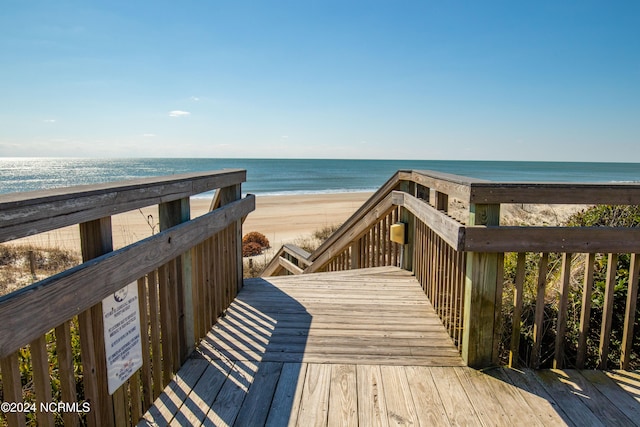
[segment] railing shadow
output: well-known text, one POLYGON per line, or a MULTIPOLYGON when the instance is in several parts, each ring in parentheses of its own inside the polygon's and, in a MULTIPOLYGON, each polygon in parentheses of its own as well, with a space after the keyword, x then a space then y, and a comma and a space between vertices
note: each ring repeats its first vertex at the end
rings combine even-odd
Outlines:
POLYGON ((163 400, 147 413, 139 425, 164 425, 170 423, 181 425, 286 425, 293 414, 296 392, 303 382, 306 366, 302 362, 312 317, 300 303, 264 279, 246 280, 244 287, 225 314, 209 332, 162 396, 163 400))
POLYGON ((552 423, 554 417, 559 417, 565 424, 574 426, 595 425, 604 425, 629 426, 636 425, 640 419, 640 375, 633 372, 617 371, 611 372, 584 370, 542 370, 536 371, 529 369, 495 368, 484 372, 503 384, 498 386, 516 387, 524 401, 516 397, 514 401, 520 404, 527 404, 533 413, 545 423, 552 423))

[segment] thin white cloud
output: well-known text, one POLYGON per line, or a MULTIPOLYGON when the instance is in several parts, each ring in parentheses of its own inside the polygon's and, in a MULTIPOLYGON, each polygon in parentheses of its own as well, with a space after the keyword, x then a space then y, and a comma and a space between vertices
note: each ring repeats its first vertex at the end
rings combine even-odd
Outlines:
POLYGON ((169 112, 169 117, 185 117, 190 115, 191 113, 186 111, 176 110, 169 112))
POLYGON ((200 98, 195 96, 191 96, 190 99, 192 101, 196 102, 200 100, 200 98))
POLYGON ((54 123, 57 121, 54 119, 46 119, 44 120, 43 121, 43 122, 48 123, 54 123))
POLYGON ((145 137, 155 137, 156 135, 152 133, 146 133, 142 135, 145 137))

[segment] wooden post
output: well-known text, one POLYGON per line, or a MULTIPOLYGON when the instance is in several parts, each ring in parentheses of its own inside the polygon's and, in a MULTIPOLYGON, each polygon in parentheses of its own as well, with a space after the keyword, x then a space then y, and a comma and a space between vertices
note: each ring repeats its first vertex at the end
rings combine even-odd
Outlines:
MULTIPOLYGON (((187 358, 195 349, 195 341, 192 281, 192 252, 188 251, 176 259, 176 267, 177 295, 178 323, 176 326, 180 334, 178 357, 180 361, 180 365, 185 362, 187 358)), ((188 197, 170 202, 163 203, 159 205, 159 214, 160 230, 163 231, 181 223, 186 222, 190 220, 190 202, 188 197)))
MULTIPOLYGON (((415 219, 412 213, 407 209, 401 207, 400 214, 400 221, 406 224, 407 232, 407 244, 403 245, 401 256, 401 268, 409 271, 413 271, 413 249, 415 238, 415 219)), ((407 193, 413 196, 416 194, 416 183, 409 181, 401 181, 398 186, 399 190, 407 193)))
MULTIPOLYGON (((81 342, 81 350, 85 390, 85 399, 91 403, 91 411, 88 417, 89 425, 114 426, 113 409, 113 402, 108 392, 108 388, 104 342, 102 304, 98 303, 78 316, 81 342)), ((113 250, 111 216, 79 224, 82 256, 84 262, 100 256, 113 250)))
POLYGON ((632 352, 632 348, 634 325, 638 292, 638 282, 640 275, 640 254, 632 254, 629 272, 629 277, 627 297, 623 336, 621 350, 620 365, 620 369, 625 370, 629 370, 630 357, 632 352))
POLYGON ((350 253, 351 259, 350 261, 351 265, 351 269, 356 269, 360 268, 360 240, 358 239, 351 244, 351 255, 350 253))
POLYGON ((601 328, 599 351, 599 370, 606 370, 608 362, 610 340, 610 336, 612 328, 613 308, 614 290, 616 283, 617 266, 618 258, 618 254, 610 253, 608 257, 607 273, 603 309, 603 318, 601 328))
MULTIPOLYGON (((236 269, 237 285, 237 292, 243 287, 243 273, 242 240, 242 220, 236 221, 234 241, 235 241, 235 255, 236 260, 234 264, 236 269)), ((223 206, 237 200, 241 199, 241 184, 237 184, 232 186, 220 189, 220 206, 223 206)))
POLYGON ((33 250, 29 250, 28 252, 28 256, 29 260, 31 274, 34 281, 38 281, 37 280, 35 261, 35 254, 33 250))
MULTIPOLYGON (((464 325, 462 345, 462 358, 468 366, 476 368, 485 367, 493 363, 495 317, 496 310, 500 309, 500 296, 496 294, 501 287, 497 280, 502 276, 499 272, 500 259, 497 253, 477 253, 467 252, 464 309, 464 325)), ((469 225, 499 225, 500 205, 481 205, 471 204, 469 225)))

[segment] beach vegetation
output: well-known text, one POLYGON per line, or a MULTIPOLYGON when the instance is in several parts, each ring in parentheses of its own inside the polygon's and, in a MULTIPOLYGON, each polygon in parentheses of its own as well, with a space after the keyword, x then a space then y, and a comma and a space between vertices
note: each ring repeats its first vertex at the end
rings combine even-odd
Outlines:
MULTIPOLYGON (((573 255, 568 298, 564 366, 571 367, 575 364, 580 333, 580 319, 582 308, 584 273, 589 257, 584 254, 573 255)), ((609 257, 608 254, 596 254, 594 264, 594 278, 586 349, 585 368, 594 370, 599 364, 599 349, 609 257)), ((562 253, 549 253, 547 278, 548 285, 545 292, 542 349, 548 349, 548 353, 541 355, 541 368, 552 367, 554 343, 557 332, 558 304, 561 284, 562 253)), ((533 343, 533 328, 536 304, 538 269, 541 253, 530 253, 526 256, 520 343, 517 356, 523 364, 529 364, 533 343)), ((614 293, 613 312, 608 361, 609 366, 618 366, 620 359, 631 258, 629 254, 620 254, 617 259, 614 293)), ((599 226, 620 227, 640 227, 640 206, 595 206, 573 214, 564 225, 569 226, 595 227, 599 226)), ((500 359, 504 364, 508 360, 513 320, 513 298, 518 253, 506 253, 504 261, 505 266, 504 289, 502 307, 503 320, 500 359)), ((640 340, 635 340, 632 347, 630 369, 640 369, 640 340)), ((634 330, 637 334, 640 330, 640 304, 636 310, 634 330)))
MULTIPOLYGON (((41 248, 30 245, 0 245, 0 295, 5 295, 51 275, 58 273, 78 265, 81 261, 80 255, 74 251, 58 248, 41 248)), ((28 347, 24 347, 18 350, 18 364, 21 376, 24 402, 35 403, 35 386, 33 380, 32 356, 28 347)), ((58 369, 59 365, 54 331, 50 331, 45 335, 50 371, 50 378, 52 390, 52 401, 62 401, 62 394, 58 369)), ((80 342, 78 329, 77 318, 74 317, 69 323, 73 361, 75 371, 76 391, 79 399, 83 399, 84 394, 82 378, 83 374, 80 358, 80 342)), ((27 413, 27 425, 38 425, 34 413, 27 413)), ((55 419, 56 425, 63 425, 62 414, 55 413, 55 419)), ((0 400, 2 400, 2 378, 0 374, 0 400)))
POLYGON ((246 259, 243 265, 243 278, 252 278, 259 277, 271 260, 265 256, 261 257, 257 256, 246 259))
POLYGON ((310 253, 314 252, 317 249, 336 231, 340 228, 341 224, 335 224, 333 225, 327 225, 316 230, 310 235, 298 237, 293 243, 296 246, 310 253))
POLYGON ((242 248, 242 256, 245 257, 249 257, 258 255, 262 254, 264 248, 259 244, 255 242, 246 242, 248 243, 243 243, 242 248))
POLYGON ((247 257, 254 256, 262 254, 264 250, 270 248, 270 244, 269 241, 265 235, 261 233, 253 231, 248 233, 243 236, 242 241, 242 251, 243 257, 247 257))
POLYGON ((341 224, 334 224, 332 225, 327 225, 321 228, 314 231, 313 236, 318 240, 322 242, 326 241, 332 234, 340 228, 341 224))
POLYGON ((28 285, 36 281, 80 264, 80 255, 74 251, 58 248, 41 248, 31 245, 0 245, 0 295, 4 295, 28 285))

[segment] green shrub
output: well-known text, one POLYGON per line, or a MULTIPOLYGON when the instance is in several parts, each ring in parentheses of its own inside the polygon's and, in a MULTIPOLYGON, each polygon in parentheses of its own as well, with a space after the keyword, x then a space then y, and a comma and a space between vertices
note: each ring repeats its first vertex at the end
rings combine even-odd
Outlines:
MULTIPOLYGON (((608 263, 608 256, 604 254, 596 254, 594 266, 594 283, 592 293, 589 332, 586 340, 587 345, 585 368, 598 368, 599 349, 608 263)), ((561 262, 562 254, 552 253, 549 257, 544 313, 542 348, 548 351, 541 356, 542 367, 550 367, 554 356, 553 352, 557 325, 561 262)), ((581 312, 583 279, 587 257, 583 255, 574 255, 567 311, 567 327, 565 339, 565 366, 570 367, 575 365, 578 344, 581 312)), ((610 367, 617 367, 620 360, 630 265, 630 254, 620 254, 617 261, 614 291, 613 312, 608 361, 610 367)), ((526 257, 520 344, 518 356, 522 364, 529 364, 533 340, 533 329, 536 299, 539 253, 529 253, 526 257)), ((596 206, 573 215, 567 222, 567 226, 595 227, 600 226, 623 227, 640 227, 640 206, 596 206)), ((506 362, 508 358, 513 320, 513 286, 516 274, 517 254, 507 253, 504 261, 505 269, 502 311, 504 320, 502 334, 500 357, 502 362, 506 362)), ((633 342, 630 369, 640 369, 640 339, 633 342)), ((640 305, 637 305, 634 329, 636 335, 640 334, 640 305)))

